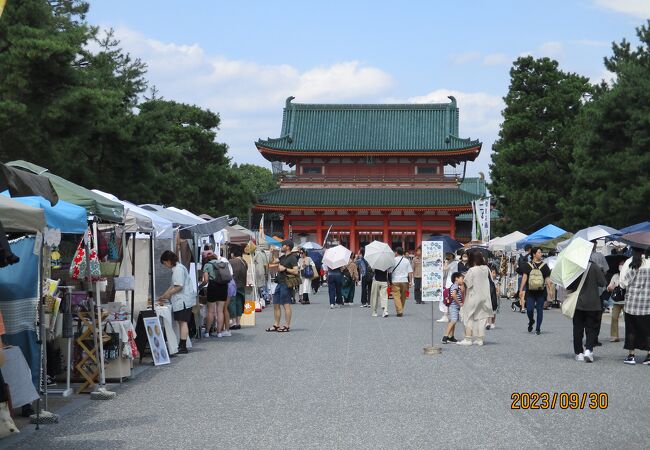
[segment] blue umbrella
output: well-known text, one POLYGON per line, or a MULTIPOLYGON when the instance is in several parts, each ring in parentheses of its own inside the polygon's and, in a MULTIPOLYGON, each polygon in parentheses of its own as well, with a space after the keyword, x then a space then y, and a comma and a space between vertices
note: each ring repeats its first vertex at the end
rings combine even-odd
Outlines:
POLYGON ((319 273, 322 267, 322 263, 324 252, 325 251, 321 250, 308 249, 307 252, 308 256, 313 260, 316 267, 319 273))
POLYGON ((622 235, 637 232, 646 231, 650 231, 650 220, 648 221, 642 222, 619 230, 617 233, 613 234, 606 239, 608 240, 616 240, 622 236, 622 235))
POLYGON ((453 239, 449 236, 445 235, 431 235, 428 241, 443 241, 443 253, 453 253, 458 249, 463 247, 463 244, 458 241, 453 239))

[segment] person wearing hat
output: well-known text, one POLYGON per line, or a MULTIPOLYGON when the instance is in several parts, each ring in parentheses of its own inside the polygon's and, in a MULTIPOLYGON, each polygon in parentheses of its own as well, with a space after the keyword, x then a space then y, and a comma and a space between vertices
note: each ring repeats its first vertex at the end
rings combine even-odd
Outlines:
POLYGON ((282 242, 281 250, 282 254, 279 259, 279 263, 277 269, 278 273, 276 279, 277 285, 273 294, 274 320, 272 327, 266 329, 267 332, 290 332, 290 327, 292 314, 291 305, 293 294, 293 279, 298 279, 298 262, 296 256, 292 251, 294 244, 292 240, 286 240, 282 242), (285 325, 280 328, 281 314, 282 309, 284 309, 285 315, 285 325))

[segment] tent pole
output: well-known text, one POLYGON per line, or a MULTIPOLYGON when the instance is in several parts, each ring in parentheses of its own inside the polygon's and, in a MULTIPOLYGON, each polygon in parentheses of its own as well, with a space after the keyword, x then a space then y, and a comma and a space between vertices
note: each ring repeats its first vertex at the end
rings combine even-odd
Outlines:
MULTIPOLYGON (((104 362, 103 343, 102 320, 101 301, 99 289, 97 280, 94 284, 94 295, 97 312, 97 334, 99 343, 100 375, 100 388, 105 387, 105 369, 104 362)), ((92 225, 93 237, 93 248, 96 253, 98 250, 98 235, 97 222, 93 221, 92 225)), ((90 270, 89 265, 88 268, 90 270)))
POLYGON ((150 251, 150 288, 152 309, 156 299, 155 282, 155 263, 154 259, 155 255, 154 240, 154 234, 153 231, 150 235, 149 243, 150 251))
MULTIPOLYGON (((135 281, 135 275, 136 253, 136 233, 132 233, 131 240, 132 238, 132 254, 131 261, 132 267, 131 274, 135 281)), ((134 286, 134 290, 131 291, 131 320, 133 324, 134 317, 135 291, 135 284, 134 286)))

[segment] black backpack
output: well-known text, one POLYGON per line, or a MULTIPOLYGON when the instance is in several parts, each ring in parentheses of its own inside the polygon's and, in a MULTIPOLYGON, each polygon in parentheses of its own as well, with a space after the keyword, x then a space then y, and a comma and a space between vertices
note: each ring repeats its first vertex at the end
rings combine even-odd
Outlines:
POLYGON ((490 275, 488 275, 488 278, 490 286, 490 291, 492 307, 493 311, 496 311, 498 307, 498 294, 496 288, 496 286, 490 275))

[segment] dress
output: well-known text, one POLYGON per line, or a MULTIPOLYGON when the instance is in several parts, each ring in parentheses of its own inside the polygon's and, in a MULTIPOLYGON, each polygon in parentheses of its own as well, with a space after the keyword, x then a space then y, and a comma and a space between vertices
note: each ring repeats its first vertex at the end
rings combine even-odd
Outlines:
POLYGON ((489 268, 485 265, 470 267, 466 274, 464 281, 466 288, 464 303, 461 309, 461 320, 465 327, 467 336, 473 331, 475 336, 481 338, 484 334, 486 319, 493 317, 494 313, 492 309, 489 280, 490 272, 489 268))

